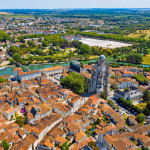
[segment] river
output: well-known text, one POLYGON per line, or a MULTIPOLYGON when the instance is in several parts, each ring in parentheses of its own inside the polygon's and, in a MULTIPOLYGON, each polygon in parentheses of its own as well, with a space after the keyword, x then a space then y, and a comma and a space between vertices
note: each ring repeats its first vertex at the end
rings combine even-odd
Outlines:
MULTIPOLYGON (((31 70, 42 70, 43 68, 47 68, 61 65, 64 66, 66 66, 70 64, 70 62, 63 62, 61 63, 56 63, 42 64, 37 64, 26 66, 27 67, 31 70)), ((14 67, 9 67, 4 70, 1 70, 0 72, 0 76, 7 74, 12 75, 13 75, 13 68, 16 68, 14 67)), ((93 60, 81 61, 80 62, 84 63, 82 64, 87 64, 91 62, 95 62, 98 60, 96 59, 93 60)))
MULTIPOLYGON (((70 64, 70 62, 64 62, 62 63, 57 63, 43 64, 37 64, 26 66, 27 67, 31 70, 42 70, 43 68, 47 68, 57 66, 59 65, 66 66, 70 64)), ((13 68, 16 68, 14 67, 9 67, 4 70, 1 70, 0 72, 0 76, 7 74, 11 75, 9 76, 13 75, 13 68)), ((84 63, 82 64, 87 64, 91 62, 95 62, 99 59, 92 59, 94 60, 80 61, 80 62, 84 63)), ((138 64, 144 67, 150 67, 150 65, 138 64)), ((110 60, 112 60, 112 56, 111 58, 107 58, 107 59, 110 63, 114 62, 110 60)), ((128 63, 120 62, 115 62, 118 63, 122 63, 126 64, 128 63)))

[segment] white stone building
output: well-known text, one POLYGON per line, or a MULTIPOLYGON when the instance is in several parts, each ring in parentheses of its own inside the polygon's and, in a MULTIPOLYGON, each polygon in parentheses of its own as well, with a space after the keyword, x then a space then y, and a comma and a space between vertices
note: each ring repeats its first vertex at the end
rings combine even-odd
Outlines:
POLYGON ((19 81, 26 80, 34 79, 35 78, 41 76, 41 71, 39 70, 36 70, 32 71, 24 72, 22 71, 18 72, 18 79, 19 81))
POLYGON ((52 76, 57 74, 61 74, 63 71, 63 67, 61 66, 54 66, 56 67, 44 68, 43 70, 43 74, 45 74, 47 76, 52 76))
POLYGON ((123 98, 127 100, 134 100, 132 101, 136 100, 140 100, 143 94, 141 90, 135 87, 131 86, 128 90, 129 91, 124 91, 116 90, 114 93, 114 95, 116 99, 123 98))

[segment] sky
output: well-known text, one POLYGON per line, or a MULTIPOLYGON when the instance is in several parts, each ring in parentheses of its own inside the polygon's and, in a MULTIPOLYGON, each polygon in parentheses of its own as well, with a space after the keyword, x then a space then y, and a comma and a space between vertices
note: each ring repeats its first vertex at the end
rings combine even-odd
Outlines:
POLYGON ((0 0, 0 9, 45 9, 62 8, 150 8, 150 0, 0 0))

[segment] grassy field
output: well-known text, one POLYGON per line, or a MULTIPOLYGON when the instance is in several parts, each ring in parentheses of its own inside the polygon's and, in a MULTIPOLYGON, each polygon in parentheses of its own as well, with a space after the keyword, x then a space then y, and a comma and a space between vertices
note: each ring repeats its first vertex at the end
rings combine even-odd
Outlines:
POLYGON ((148 38, 149 40, 150 30, 139 30, 135 33, 130 34, 127 36, 132 37, 140 37, 144 38, 148 40, 148 38))
POLYGON ((100 57, 97 55, 92 55, 88 58, 91 59, 95 59, 100 57))
POLYGON ((150 34, 150 30, 138 30, 137 33, 140 34, 150 34))
POLYGON ((146 64, 150 65, 150 55, 146 55, 148 56, 143 57, 143 64, 146 64))
POLYGON ((135 105, 141 109, 143 109, 146 105, 146 103, 142 103, 135 105))
POLYGON ((19 14, 17 15, 5 13, 0 13, 0 17, 5 17, 18 18, 30 18, 34 16, 31 15, 23 15, 19 14))

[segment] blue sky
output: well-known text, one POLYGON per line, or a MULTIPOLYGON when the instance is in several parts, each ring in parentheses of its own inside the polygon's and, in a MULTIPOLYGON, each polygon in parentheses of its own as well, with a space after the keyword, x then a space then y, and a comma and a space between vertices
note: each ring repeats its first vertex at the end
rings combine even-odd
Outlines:
POLYGON ((150 8, 150 0, 0 0, 0 9, 12 9, 10 8, 16 9, 14 8, 20 9, 24 8, 33 9, 40 8, 38 9, 43 9, 60 8, 150 8))

